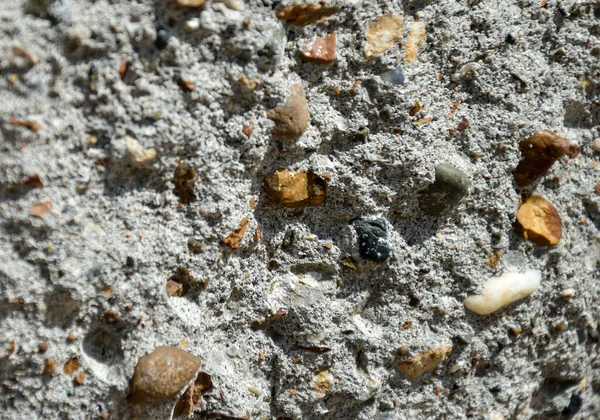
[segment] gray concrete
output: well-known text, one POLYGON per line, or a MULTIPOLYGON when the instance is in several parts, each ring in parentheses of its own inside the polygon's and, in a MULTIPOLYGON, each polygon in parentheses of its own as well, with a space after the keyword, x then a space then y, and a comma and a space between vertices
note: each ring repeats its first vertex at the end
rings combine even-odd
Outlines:
POLYGON ((337 1, 342 10, 325 23, 295 29, 276 20, 268 0, 246 0, 245 10, 237 11, 210 0, 202 9, 185 9, 168 0, 0 0, 0 417, 8 419, 110 418, 169 419, 172 405, 137 409, 127 405, 128 381, 139 358, 160 345, 182 346, 203 359, 203 370, 211 375, 215 389, 205 396, 204 411, 256 418, 358 419, 559 418, 573 395, 581 393, 583 406, 575 418, 591 419, 600 416, 598 353, 600 226, 600 195, 596 194, 598 153, 590 145, 600 134, 600 4, 583 0, 549 1, 543 8, 538 0, 420 0, 337 1), (535 189, 559 209, 564 231, 560 244, 548 250, 516 237, 512 228, 520 196, 510 175, 520 158, 517 142, 542 129, 551 129, 582 146, 579 158, 559 160, 535 189), (279 167, 332 174, 325 206, 295 210, 269 205, 262 189, 262 178, 279 167), (508 267, 542 271, 541 287, 530 297, 486 318, 467 312, 461 301, 508 267), (414 63, 404 65, 402 47, 396 45, 368 64, 363 61, 364 34, 371 20, 387 12, 405 16, 405 39, 415 13, 427 24, 427 36, 414 63), (418 196, 434 181, 435 166, 447 161, 470 176, 471 190, 456 210, 438 219, 421 213, 418 196), (266 110, 283 103, 293 82, 305 87, 311 119, 307 132, 295 143, 272 142, 266 110), (350 219, 384 217, 393 254, 384 264, 360 260, 350 219), (412 383, 398 371, 398 362, 420 351, 450 345, 454 351, 439 368, 412 383), (297 61, 303 38, 337 32, 338 61, 329 68, 297 61), (183 205, 173 193, 172 173, 180 160, 188 162, 198 171, 197 202, 183 205), (166 296, 165 283, 181 265, 206 285, 179 299, 166 296), (122 140, 127 134, 159 154, 155 162, 140 167, 129 160, 122 140), (246 217, 250 220, 245 239, 236 251, 219 244, 246 217), (78 357, 87 376, 82 387, 61 370, 71 357, 78 357), (313 391, 313 374, 328 367, 334 382, 325 395, 313 391), (378 76, 399 65, 404 69, 405 85, 390 85, 378 76), (164 50, 154 47, 157 25, 167 26, 173 35, 164 50), (29 214, 30 205, 48 199, 54 206, 39 219, 29 214), (10 52, 17 43, 40 60, 34 66, 10 52), (40 122, 38 133, 8 123, 11 117, 40 122), (37 172, 46 186, 41 190, 24 186, 22 180, 37 172), (505 256, 494 270, 485 265, 486 257, 497 248, 505 256), (196 90, 187 94, 176 84, 180 75, 195 82, 196 90), (53 378, 42 377, 45 358, 58 362, 53 378), (192 253, 187 245, 190 236, 203 241, 204 253, 192 253), (286 228, 296 231, 292 248, 280 247, 286 228), (119 322, 107 325, 103 316, 109 308, 119 313, 119 322), (242 73, 259 84, 253 91, 237 80, 242 73), (467 130, 450 135, 464 116, 471 122, 467 130), (123 81, 117 72, 122 59, 131 63, 123 81), (558 296, 567 287, 577 292, 568 303, 558 296), (259 224, 265 238, 255 245, 251 237, 259 224), (240 131, 246 123, 255 127, 250 140, 240 131), (365 125, 370 133, 364 142, 354 137, 365 125), (427 109, 408 116, 416 99, 427 109), (186 20, 199 20, 197 31, 186 30, 186 20), (288 314, 259 324, 282 308, 288 314), (356 271, 340 263, 353 255, 356 271), (41 340, 50 343, 44 355, 37 350, 41 340), (432 122, 418 127, 413 122, 431 116, 432 122), (508 330, 518 327, 524 332, 515 338, 508 330), (319 354, 305 348, 330 348, 319 354), (409 355, 396 355, 403 346, 409 355))

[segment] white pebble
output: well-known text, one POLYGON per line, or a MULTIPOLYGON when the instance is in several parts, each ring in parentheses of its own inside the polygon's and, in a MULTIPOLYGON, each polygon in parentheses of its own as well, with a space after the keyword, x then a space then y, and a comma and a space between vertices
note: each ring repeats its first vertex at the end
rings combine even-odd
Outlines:
POLYGON ((156 158, 157 154, 154 149, 144 149, 137 140, 131 137, 127 136, 124 139, 127 151, 132 161, 137 164, 142 165, 148 163, 152 161, 156 158))
POLYGON ((600 137, 598 138, 596 138, 592 143, 592 149, 597 152, 600 152, 600 137))
POLYGON ((565 300, 569 300, 574 297, 576 292, 575 289, 571 288, 569 288, 560 292, 560 297, 565 300))
POLYGON ((512 303, 527 297, 539 287, 541 279, 541 273, 537 270, 529 270, 523 273, 518 273, 514 272, 506 273, 501 276, 492 278, 486 281, 484 285, 482 294, 470 296, 465 299, 464 304, 467 309, 480 315, 488 315, 512 303))
POLYGON ((196 18, 194 18, 187 21, 186 21, 184 26, 186 31, 193 32, 193 31, 197 31, 200 27, 200 21, 196 18))

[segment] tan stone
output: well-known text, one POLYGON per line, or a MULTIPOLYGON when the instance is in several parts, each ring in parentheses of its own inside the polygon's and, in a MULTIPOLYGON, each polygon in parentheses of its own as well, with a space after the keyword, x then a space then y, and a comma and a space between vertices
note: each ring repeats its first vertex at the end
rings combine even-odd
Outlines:
POLYGON ((315 174, 308 172, 301 172, 294 175, 285 169, 279 169, 272 173, 266 176, 264 180, 264 187, 268 197, 271 202, 292 208, 308 206, 315 206, 323 204, 326 198, 326 182, 321 178, 315 174))
POLYGON ((229 236, 222 240, 222 244, 227 246, 233 249, 237 249, 242 241, 246 231, 249 222, 247 218, 243 218, 240 223, 239 227, 230 234, 229 236))
POLYGON ((44 369, 42 375, 46 377, 49 377, 53 376, 56 370, 56 361, 53 359, 47 359, 45 360, 44 369))
POLYGON ((267 117, 276 123, 272 130, 272 137, 276 140, 295 140, 301 137, 307 128, 309 121, 309 113, 304 90, 300 84, 293 84, 290 89, 291 93, 287 100, 285 105, 274 108, 267 111, 267 117))
POLYGON ((177 401, 174 411, 173 417, 175 418, 191 414, 199 404, 203 393, 207 392, 213 387, 211 376, 203 372, 199 372, 198 376, 194 382, 177 401))
POLYGON ((136 164, 141 165, 148 163, 154 160, 157 156, 157 152, 153 149, 144 149, 137 140, 129 136, 125 136, 124 141, 128 154, 132 162, 136 164))
POLYGON ((315 392, 321 398, 325 397, 327 392, 333 386, 334 382, 334 378, 329 369, 330 368, 325 368, 318 371, 313 375, 311 382, 312 387, 315 392))
POLYGON ((405 51, 405 62, 406 64, 410 63, 415 60, 417 55, 420 44, 424 41, 426 33, 426 26, 424 22, 420 21, 415 21, 411 26, 409 34, 407 38, 406 46, 405 51))
POLYGON ((309 62, 317 64, 330 64, 334 62, 336 57, 336 33, 331 33, 324 37, 317 37, 314 41, 311 47, 308 40, 304 40, 307 45, 300 51, 300 59, 306 62, 309 62))
POLYGON ((434 349, 422 351, 413 357, 402 361, 399 366, 400 371, 408 378, 413 381, 415 381, 421 377, 424 373, 433 371, 445 360, 448 355, 452 353, 452 347, 442 347, 434 349))
POLYGON ((403 21, 400 16, 390 15, 385 15, 377 18, 370 24, 366 34, 366 44, 364 48, 365 59, 370 60, 376 58, 386 50, 401 40, 403 29, 403 21))
POLYGON ((532 184, 549 170, 553 164, 570 150, 570 144, 568 140, 548 130, 537 132, 527 139, 520 142, 519 147, 523 157, 516 168, 513 172, 516 185, 522 188, 530 186, 532 184))
POLYGON ((31 120, 23 120, 15 118, 11 118, 10 123, 12 125, 25 127, 34 132, 39 132, 42 128, 41 124, 35 121, 31 120))
POLYGON ((330 16, 338 12, 339 8, 335 7, 326 7, 318 3, 316 4, 306 4, 286 6, 278 9, 275 14, 278 19, 285 21, 289 24, 296 26, 304 26, 319 23, 325 21, 330 16))
POLYGON ((81 363, 78 358, 75 357, 68 360, 63 369, 63 373, 67 374, 71 374, 77 371, 81 367, 81 363))
POLYGON ((525 202, 521 201, 519 209, 517 213, 517 220, 515 226, 515 231, 523 237, 539 245, 546 246, 557 245, 562 235, 562 229, 561 220, 557 210, 553 205, 544 198, 538 195, 532 195, 525 202))
POLYGON ((205 1, 206 0, 176 0, 177 4, 182 6, 189 7, 200 7, 204 5, 205 1))
POLYGON ((137 405, 152 405, 168 401, 183 389, 196 375, 201 363, 199 358, 189 353, 174 347, 160 346, 151 353, 140 358, 136 367, 130 383, 130 390, 127 398, 130 403, 137 405))
POLYGON ((41 217, 48 211, 52 208, 52 202, 48 201, 42 201, 44 202, 39 202, 32 205, 29 209, 30 214, 36 217, 41 217))

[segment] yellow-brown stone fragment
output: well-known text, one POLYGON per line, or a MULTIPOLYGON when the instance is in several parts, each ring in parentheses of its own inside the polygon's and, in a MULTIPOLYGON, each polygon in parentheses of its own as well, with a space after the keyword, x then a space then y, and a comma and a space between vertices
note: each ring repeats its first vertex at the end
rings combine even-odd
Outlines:
POLYGON ((249 222, 247 218, 243 218, 240 223, 239 227, 230 234, 229 236, 222 240, 222 244, 228 246, 233 249, 239 248, 239 245, 243 239, 249 222))
POLYGON ((279 169, 272 173, 266 176, 264 180, 264 187, 268 197, 272 203, 281 205, 292 208, 308 206, 315 206, 323 204, 326 198, 326 182, 317 175, 310 172, 301 172, 293 175, 285 169, 279 169))
POLYGON ((304 26, 319 23, 325 21, 330 16, 338 12, 339 8, 335 7, 326 7, 319 3, 315 4, 310 4, 292 5, 284 7, 278 9, 275 14, 278 19, 285 21, 289 24, 296 26, 304 26))
POLYGON ((48 201, 42 201, 44 202, 39 202, 32 205, 29 209, 30 214, 36 217, 41 217, 48 211, 52 208, 52 202, 48 201))
POLYGON ((213 387, 211 376, 201 371, 193 384, 192 384, 178 400, 175 407, 173 416, 175 418, 191 414, 200 402, 202 394, 209 391, 213 387))
POLYGON ((557 210, 553 205, 544 198, 538 195, 532 195, 525 201, 521 201, 517 215, 517 219, 515 225, 515 231, 524 238, 542 246, 552 246, 558 244, 562 234, 562 229, 561 220, 557 210))
POLYGON ((130 383, 130 390, 127 398, 130 403, 137 405, 152 405, 161 403, 169 400, 182 390, 195 376, 200 366, 200 359, 187 352, 174 347, 161 346, 139 360, 130 383))
POLYGON ((78 358, 75 357, 68 360, 63 369, 63 373, 66 374, 71 374, 75 372, 81 367, 81 363, 78 358))
POLYGON ((267 111, 267 117, 276 123, 272 130, 272 137, 276 140, 295 140, 301 137, 307 128, 309 121, 309 113, 304 90, 300 84, 295 84, 290 87, 291 95, 286 99, 286 104, 267 111))
POLYGON ((435 349, 422 351, 410 359, 404 360, 400 362, 399 369, 406 377, 413 381, 419 379, 424 373, 433 371, 445 360, 448 355, 452 353, 452 347, 441 347, 435 349))
POLYGON ((377 18, 371 23, 366 33, 366 44, 364 48, 365 59, 370 60, 376 58, 386 50, 401 40, 403 29, 403 21, 400 16, 392 15, 385 15, 377 18))
POLYGON ((318 395, 321 398, 325 397, 327 392, 332 387, 334 382, 334 378, 329 369, 330 368, 325 368, 316 372, 312 378, 311 383, 313 389, 318 395))
POLYGON ((16 118, 11 118, 10 123, 11 125, 16 126, 21 126, 25 127, 34 132, 36 132, 40 131, 42 127, 41 124, 35 121, 29 120, 23 120, 16 118))
POLYGON ((424 41, 426 33, 426 26, 424 22, 420 21, 415 21, 411 26, 409 34, 407 38, 406 46, 405 51, 405 63, 410 63, 415 60, 417 55, 420 44, 424 41))

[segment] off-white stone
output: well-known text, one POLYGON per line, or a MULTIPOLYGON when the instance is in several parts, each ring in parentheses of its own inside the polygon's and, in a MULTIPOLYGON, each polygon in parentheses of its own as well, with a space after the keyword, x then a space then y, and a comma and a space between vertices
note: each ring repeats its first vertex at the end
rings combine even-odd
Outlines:
POLYGON ((529 270, 523 273, 506 273, 501 276, 492 278, 485 282, 482 294, 470 296, 465 299, 464 304, 467 309, 480 315, 487 315, 497 311, 502 308, 511 304, 528 296, 532 293, 539 287, 541 279, 541 273, 537 270, 529 270))

